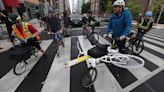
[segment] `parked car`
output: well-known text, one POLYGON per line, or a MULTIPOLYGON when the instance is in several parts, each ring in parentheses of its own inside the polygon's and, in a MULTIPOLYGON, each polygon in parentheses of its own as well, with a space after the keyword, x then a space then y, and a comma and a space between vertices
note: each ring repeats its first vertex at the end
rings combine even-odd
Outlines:
POLYGON ((82 25, 82 19, 80 15, 78 14, 72 14, 70 17, 71 24, 72 26, 75 25, 82 25))

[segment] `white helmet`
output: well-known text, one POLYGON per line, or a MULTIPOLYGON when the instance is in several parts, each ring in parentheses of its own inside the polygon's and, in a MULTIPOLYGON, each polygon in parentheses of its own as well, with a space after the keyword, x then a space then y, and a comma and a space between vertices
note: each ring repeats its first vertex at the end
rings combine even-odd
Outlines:
POLYGON ((116 0, 113 4, 113 6, 120 5, 118 6, 123 6, 124 8, 125 4, 124 0, 116 0))

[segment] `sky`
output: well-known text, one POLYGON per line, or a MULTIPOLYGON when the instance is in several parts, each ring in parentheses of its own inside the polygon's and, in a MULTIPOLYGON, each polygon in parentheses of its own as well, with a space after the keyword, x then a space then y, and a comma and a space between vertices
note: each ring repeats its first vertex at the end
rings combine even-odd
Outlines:
POLYGON ((70 7, 71 13, 75 10, 77 9, 77 0, 69 0, 70 7))

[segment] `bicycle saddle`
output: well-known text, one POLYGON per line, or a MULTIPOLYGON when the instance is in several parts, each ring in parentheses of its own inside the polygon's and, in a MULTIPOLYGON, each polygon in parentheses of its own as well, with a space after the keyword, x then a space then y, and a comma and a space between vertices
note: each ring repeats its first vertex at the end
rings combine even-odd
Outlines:
POLYGON ((89 50, 88 50, 87 54, 92 57, 95 58, 99 58, 105 55, 107 55, 108 51, 107 52, 107 47, 110 45, 104 44, 100 44, 98 45, 97 45, 89 50))

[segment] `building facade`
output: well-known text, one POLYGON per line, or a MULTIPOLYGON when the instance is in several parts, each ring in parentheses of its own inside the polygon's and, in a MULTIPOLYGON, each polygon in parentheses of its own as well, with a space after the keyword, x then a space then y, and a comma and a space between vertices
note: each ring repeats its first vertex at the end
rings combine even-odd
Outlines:
POLYGON ((100 7, 99 9, 100 5, 100 0, 90 0, 91 5, 90 9, 91 9, 93 15, 99 15, 99 11, 100 7))

